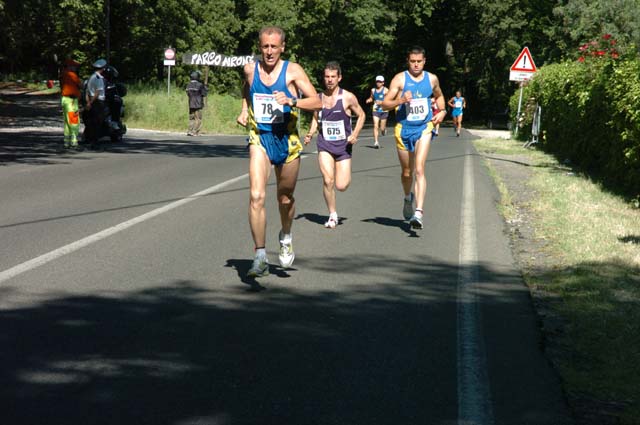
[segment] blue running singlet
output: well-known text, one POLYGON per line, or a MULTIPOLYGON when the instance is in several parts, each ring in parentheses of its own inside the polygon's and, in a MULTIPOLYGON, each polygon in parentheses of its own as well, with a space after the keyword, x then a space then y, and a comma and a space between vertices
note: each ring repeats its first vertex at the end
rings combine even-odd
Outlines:
POLYGON ((452 112, 452 116, 455 117, 459 116, 463 114, 463 110, 464 98, 462 97, 454 97, 453 100, 454 106, 452 112))
POLYGON ((378 91, 374 88, 373 90, 372 88, 372 96, 374 101, 373 104, 373 112, 384 112, 384 111, 380 105, 376 104, 376 101, 383 101, 385 96, 385 91, 383 87, 380 91, 378 91))
POLYGON ((303 148, 297 130, 298 112, 287 105, 280 105, 276 102, 274 92, 279 91, 284 92, 287 97, 294 97, 287 87, 286 80, 286 72, 290 61, 284 61, 281 71, 275 83, 270 86, 265 85, 260 79, 259 66, 259 61, 256 61, 253 79, 250 89, 249 126, 249 144, 260 146, 265 150, 272 164, 279 165, 289 162, 299 157, 303 148))
POLYGON ((398 107, 396 115, 397 123, 395 129, 396 142, 399 149, 406 150, 410 152, 414 152, 416 143, 426 134, 431 132, 433 128, 432 119, 431 97, 433 92, 430 81, 429 74, 423 70, 423 79, 419 81, 414 80, 408 71, 405 71, 405 82, 401 96, 408 91, 412 93, 412 101, 408 104, 404 103, 398 107))

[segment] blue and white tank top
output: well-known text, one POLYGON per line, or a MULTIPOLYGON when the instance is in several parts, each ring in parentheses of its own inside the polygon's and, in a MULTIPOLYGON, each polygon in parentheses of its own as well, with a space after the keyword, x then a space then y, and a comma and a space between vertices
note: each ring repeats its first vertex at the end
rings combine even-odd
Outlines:
POLYGON ((280 73, 276 81, 272 85, 268 86, 263 83, 260 78, 259 67, 259 61, 256 60, 253 79, 250 89, 250 124, 262 132, 285 133, 288 129, 288 125, 291 119, 291 107, 288 105, 279 105, 275 99, 274 91, 284 92, 287 97, 293 97, 286 84, 286 72, 288 67, 289 61, 283 61, 283 65, 280 73))
POLYGON ((400 105, 397 111, 397 121, 401 124, 403 128, 410 127, 417 127, 422 126, 429 122, 432 118, 432 111, 430 98, 433 92, 431 85, 429 76, 427 72, 423 70, 423 78, 419 81, 414 80, 409 72, 405 70, 405 82, 401 96, 409 90, 412 94, 412 101, 408 104, 404 103, 400 105))
POLYGON ((462 97, 454 97, 453 100, 454 107, 453 112, 462 112, 464 103, 464 98, 462 97))
POLYGON ((384 90, 384 86, 379 92, 374 88, 372 91, 373 101, 374 99, 373 107, 373 111, 376 112, 384 112, 383 108, 379 105, 375 103, 377 101, 383 101, 385 96, 384 90))

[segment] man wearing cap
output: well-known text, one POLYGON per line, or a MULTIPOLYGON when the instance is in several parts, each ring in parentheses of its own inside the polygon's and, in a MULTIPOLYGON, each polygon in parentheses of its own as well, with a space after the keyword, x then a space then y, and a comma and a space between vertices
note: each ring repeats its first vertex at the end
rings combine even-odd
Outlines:
POLYGON ((61 102, 63 111, 64 133, 64 149, 77 149, 78 145, 79 123, 79 115, 78 100, 80 96, 80 90, 82 83, 77 73, 78 68, 80 64, 76 61, 72 59, 65 59, 64 68, 60 76, 61 92, 61 102))
POLYGON ((386 111, 380 106, 388 90, 384 85, 385 80, 381 74, 376 77, 376 87, 371 89, 370 97, 366 100, 366 104, 373 103, 373 113, 372 111, 374 128, 374 147, 379 150, 379 142, 378 138, 380 131, 384 137, 386 133, 386 124, 388 116, 388 111, 386 111))
POLYGON ((95 71, 90 78, 87 84, 86 95, 86 109, 88 112, 88 122, 85 122, 85 131, 84 133, 85 141, 90 143, 93 148, 98 140, 99 128, 104 118, 105 112, 105 87, 104 74, 107 64, 106 60, 99 59, 92 65, 95 71))

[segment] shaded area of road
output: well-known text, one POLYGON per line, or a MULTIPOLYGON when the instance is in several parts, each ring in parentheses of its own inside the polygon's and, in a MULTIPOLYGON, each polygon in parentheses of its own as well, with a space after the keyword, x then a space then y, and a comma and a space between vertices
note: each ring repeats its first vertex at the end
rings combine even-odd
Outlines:
MULTIPOLYGON (((266 292, 246 292, 251 288, 234 285, 212 290, 212 282, 180 281, 125 295, 110 292, 100 296, 60 296, 34 306, 0 311, 2 378, 1 398, 5 407, 0 411, 1 422, 16 425, 39 423, 56 424, 277 424, 288 423, 321 424, 456 423, 455 388, 449 365, 455 354, 455 281, 457 265, 425 261, 417 257, 398 262, 394 257, 367 256, 358 259, 332 258, 320 262, 309 259, 301 267, 347 272, 365 264, 393 264, 403 277, 375 286, 349 284, 348 278, 336 282, 335 290, 305 291, 272 285, 266 292)), ((485 293, 489 302, 508 316, 509 294, 485 293)), ((244 277, 249 261, 229 259, 228 264, 244 277)), ((500 274, 483 266, 480 272, 510 282, 517 276, 500 274)), ((3 287, 2 294, 15 296, 20 288, 3 287)))

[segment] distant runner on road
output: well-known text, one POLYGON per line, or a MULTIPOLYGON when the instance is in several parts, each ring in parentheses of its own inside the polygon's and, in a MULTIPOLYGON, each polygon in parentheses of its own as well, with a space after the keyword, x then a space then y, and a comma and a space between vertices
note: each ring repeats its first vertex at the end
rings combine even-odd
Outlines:
POLYGON ((373 132, 374 136, 374 147, 379 150, 379 136, 380 132, 384 136, 386 133, 386 124, 389 113, 382 108, 381 104, 389 89, 384 86, 384 76, 378 75, 375 81, 376 85, 377 86, 371 89, 370 97, 366 101, 367 104, 372 103, 372 112, 374 128, 373 132))
POLYGON ((254 262, 248 273, 248 277, 260 277, 269 275, 269 265, 265 250, 266 230, 266 218, 265 203, 267 182, 273 165, 276 173, 278 203, 282 227, 279 236, 280 245, 279 262, 282 267, 290 267, 293 263, 295 256, 292 245, 292 234, 291 230, 295 209, 294 193, 300 164, 300 154, 303 148, 297 130, 298 113, 295 107, 312 111, 322 108, 322 103, 303 68, 299 65, 282 59, 281 55, 285 48, 285 33, 280 27, 263 27, 259 33, 259 47, 262 57, 254 63, 247 63, 244 68, 245 79, 243 89, 242 110, 237 119, 238 123, 249 128, 250 160, 249 164, 250 194, 249 221, 255 248, 254 262), (297 99, 296 93, 302 93, 305 99, 297 99))
POLYGON ((445 102, 437 76, 424 70, 426 60, 425 51, 422 47, 416 46, 409 49, 407 57, 408 63, 408 70, 395 75, 391 82, 388 92, 381 106, 387 110, 397 107, 395 133, 398 156, 402 170, 401 181, 404 193, 403 215, 405 219, 409 221, 412 228, 423 229, 423 207, 426 194, 426 185, 425 166, 434 127, 442 121, 446 115, 445 102), (432 114, 431 96, 435 97, 436 105, 440 112, 436 116, 432 114), (415 199, 415 211, 413 205, 415 199))
POLYGON ((344 191, 348 188, 351 182, 351 165, 352 149, 365 122, 366 115, 354 94, 338 86, 342 78, 341 68, 338 62, 331 61, 326 64, 324 72, 325 91, 319 95, 323 105, 321 110, 314 113, 310 129, 304 140, 305 145, 309 143, 313 135, 319 127, 319 132, 317 141, 319 166, 323 177, 323 193, 330 215, 325 227, 333 230, 338 225, 338 216, 336 208, 336 197, 335 190, 344 191), (351 122, 353 115, 357 116, 356 126, 352 129, 351 122))
POLYGON ((463 115, 463 109, 466 108, 466 101, 464 97, 462 97, 461 91, 456 91, 455 96, 449 99, 448 104, 452 108, 452 113, 454 128, 457 137, 459 137, 461 130, 463 115))

